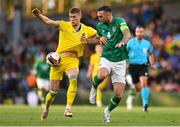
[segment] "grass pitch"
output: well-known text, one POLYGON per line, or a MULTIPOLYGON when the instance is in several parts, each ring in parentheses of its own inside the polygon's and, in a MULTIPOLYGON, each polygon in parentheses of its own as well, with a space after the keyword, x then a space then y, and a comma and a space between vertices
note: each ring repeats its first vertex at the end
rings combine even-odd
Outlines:
POLYGON ((142 112, 142 108, 138 107, 136 107, 131 111, 127 111, 125 107, 119 107, 114 110, 111 114, 111 123, 103 123, 102 121, 103 117, 103 113, 104 107, 98 108, 100 107, 90 106, 75 106, 73 107, 73 111, 74 115, 73 118, 67 118, 63 116, 63 114, 65 106, 51 106, 49 116, 47 120, 41 121, 40 119, 41 109, 40 105, 39 107, 17 106, 13 106, 1 105, 0 108, 0 126, 27 126, 25 125, 32 126, 180 126, 180 108, 178 107, 171 107, 167 108, 163 107, 151 107, 149 108, 149 112, 147 113, 142 112))

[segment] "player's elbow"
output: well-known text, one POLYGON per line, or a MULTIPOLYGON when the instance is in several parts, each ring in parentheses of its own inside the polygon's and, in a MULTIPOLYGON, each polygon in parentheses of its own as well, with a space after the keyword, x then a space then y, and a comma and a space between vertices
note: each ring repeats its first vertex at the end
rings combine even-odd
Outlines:
POLYGON ((54 26, 54 22, 51 20, 47 18, 46 19, 45 17, 44 22, 47 26, 54 26))
POLYGON ((131 35, 129 32, 128 36, 128 40, 130 40, 132 36, 131 35))
POLYGON ((49 21, 45 21, 45 24, 48 26, 52 26, 52 23, 49 21))

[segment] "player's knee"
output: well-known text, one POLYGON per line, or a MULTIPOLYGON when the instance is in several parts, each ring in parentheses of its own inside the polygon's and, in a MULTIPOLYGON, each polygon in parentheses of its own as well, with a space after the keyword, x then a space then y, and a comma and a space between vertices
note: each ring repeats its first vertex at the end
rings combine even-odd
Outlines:
POLYGON ((43 92, 47 92, 49 91, 44 88, 39 89, 43 92))
POLYGON ((54 87, 51 86, 50 91, 58 91, 59 89, 60 88, 54 87))
POLYGON ((117 92, 119 93, 115 93, 115 96, 120 99, 123 98, 123 94, 124 96, 123 92, 117 92))
POLYGON ((137 87, 135 87, 135 92, 139 92, 141 88, 137 87))
POLYGON ((99 85, 98 88, 98 90, 102 91, 104 88, 103 86, 99 85))
POLYGON ((149 86, 145 83, 142 83, 141 85, 141 89, 146 87, 149 86))
POLYGON ((55 96, 59 93, 58 92, 57 90, 50 90, 49 93, 52 94, 50 95, 54 97, 55 96))
POLYGON ((50 90, 57 91, 59 90, 59 81, 55 80, 50 80, 50 90))
POLYGON ((72 75, 69 77, 69 81, 72 82, 77 83, 77 75, 72 75))
POLYGON ((97 75, 99 80, 102 80, 106 78, 108 76, 104 73, 100 72, 101 73, 97 73, 99 74, 97 75))

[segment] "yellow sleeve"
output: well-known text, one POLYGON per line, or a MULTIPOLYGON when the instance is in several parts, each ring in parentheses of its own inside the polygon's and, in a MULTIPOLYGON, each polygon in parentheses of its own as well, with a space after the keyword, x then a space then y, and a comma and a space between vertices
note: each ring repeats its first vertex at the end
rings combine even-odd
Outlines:
POLYGON ((60 21, 59 22, 59 27, 62 32, 65 28, 65 24, 66 22, 62 20, 60 21))
POLYGON ((88 38, 96 34, 96 30, 91 27, 88 27, 88 25, 86 30, 87 32, 87 38, 88 38))

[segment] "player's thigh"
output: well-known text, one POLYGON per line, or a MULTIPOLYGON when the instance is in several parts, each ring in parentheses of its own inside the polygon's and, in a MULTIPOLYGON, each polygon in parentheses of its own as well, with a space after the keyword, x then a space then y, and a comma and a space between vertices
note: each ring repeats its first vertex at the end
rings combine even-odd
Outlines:
POLYGON ((103 79, 107 77, 110 73, 111 72, 111 68, 110 61, 106 60, 108 59, 102 58, 101 57, 98 69, 97 75, 99 79, 103 79))
POLYGON ((65 71, 69 79, 71 76, 76 76, 77 78, 79 71, 79 60, 77 58, 67 57, 65 63, 66 64, 65 71))
POLYGON ((129 74, 130 74, 132 78, 133 84, 135 84, 139 82, 139 73, 138 75, 139 72, 138 67, 135 65, 129 65, 129 74))
POLYGON ((59 90, 59 83, 61 79, 62 81, 63 71, 58 68, 60 67, 51 67, 50 72, 50 90, 56 91, 59 90))
POLYGON ((50 90, 57 91, 59 90, 59 86, 60 80, 50 80, 50 90))
POLYGON ((68 69, 66 72, 67 75, 69 79, 73 76, 73 77, 77 78, 79 72, 79 68, 70 68, 72 69, 68 69))
POLYGON ((148 66, 146 65, 140 65, 139 68, 139 76, 140 86, 143 87, 147 86, 148 84, 148 66))
POLYGON ((60 64, 61 65, 55 66, 51 66, 50 71, 50 80, 62 80, 63 74, 65 70, 65 66, 64 66, 60 64))
POLYGON ((126 61, 125 60, 123 61, 111 63, 113 64, 112 67, 111 77, 112 83, 117 83, 115 82, 126 84, 125 78, 126 72, 126 61))
POLYGON ((123 83, 118 82, 114 82, 113 85, 114 93, 116 97, 121 98, 123 97, 125 88, 125 84, 123 83))
POLYGON ((105 79, 109 74, 109 72, 107 68, 103 67, 101 68, 99 68, 97 74, 98 78, 101 80, 105 79))

